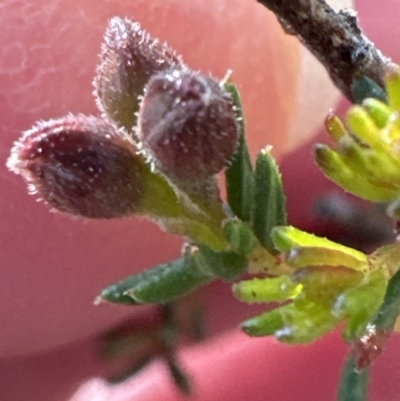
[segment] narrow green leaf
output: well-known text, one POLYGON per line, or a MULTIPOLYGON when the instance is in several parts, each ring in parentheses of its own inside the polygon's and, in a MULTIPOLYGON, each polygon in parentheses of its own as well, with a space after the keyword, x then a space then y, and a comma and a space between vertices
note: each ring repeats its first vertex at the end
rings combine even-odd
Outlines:
POLYGON ((183 216, 178 218, 164 219, 160 219, 161 226, 168 232, 177 235, 183 236, 191 239, 192 242, 197 243, 202 243, 210 247, 215 250, 221 250, 226 248, 227 244, 220 227, 220 221, 214 221, 210 224, 210 220, 202 221, 198 221, 193 218, 187 218, 183 216))
POLYGON ((235 218, 226 222, 223 227, 223 231, 224 235, 230 246, 230 249, 239 254, 244 256, 248 256, 252 252, 256 245, 257 241, 252 230, 247 223, 241 221, 235 218))
POLYGON ((381 246, 368 256, 368 260, 374 268, 380 270, 383 266, 385 271, 387 269, 392 277, 400 268, 400 241, 396 241, 396 242, 386 245, 381 246))
POLYGON ((385 90, 381 87, 374 81, 368 77, 364 75, 356 78, 351 85, 351 89, 355 103, 361 104, 366 98, 374 98, 386 103, 388 102, 388 98, 385 90))
POLYGON ((314 149, 314 156, 316 162, 326 176, 340 186, 345 190, 361 198, 375 202, 387 202, 393 200, 396 196, 396 192, 392 190, 372 184, 369 180, 350 169, 338 153, 334 151, 327 146, 322 144, 317 144, 314 149))
POLYGON ((368 384, 369 378, 369 372, 366 370, 360 371, 360 372, 356 370, 356 364, 352 355, 347 359, 347 360, 343 370, 342 377, 339 389, 338 396, 338 401, 366 401, 367 399, 368 384))
POLYGON ((284 330, 285 322, 282 314, 279 308, 273 310, 259 315, 249 319, 242 323, 241 327, 244 332, 250 336, 257 337, 273 335, 277 332, 284 330))
POLYGON ((303 344, 312 342, 321 337, 330 331, 337 325, 338 321, 330 313, 329 309, 320 306, 313 303, 306 302, 301 305, 293 303, 279 307, 273 310, 247 320, 241 325, 244 332, 251 336, 264 336, 273 335, 279 341, 290 344, 303 344))
POLYGON ((199 251, 196 255, 196 262, 201 270, 210 272, 214 276, 224 280, 231 281, 240 277, 245 271, 249 262, 246 257, 235 252, 221 252, 215 251, 203 245, 199 245, 199 251))
POLYGON ((249 280, 245 280, 233 285, 232 289, 235 296, 241 300, 249 303, 272 302, 282 302, 297 296, 301 290, 302 285, 292 281, 290 277, 286 276, 281 276, 279 277, 256 278, 249 280))
POLYGON ((339 244, 326 238, 316 236, 291 226, 284 226, 282 227, 277 227, 273 230, 272 235, 276 248, 282 252, 286 252, 294 248, 301 247, 311 247, 324 248, 341 252, 349 256, 354 258, 363 264, 367 264, 367 258, 365 254, 352 248, 339 244))
POLYGON ((282 186, 281 177, 277 164, 271 154, 271 148, 266 148, 258 155, 256 163, 255 176, 253 219, 253 231, 260 242, 269 252, 277 254, 277 252, 271 237, 271 232, 274 227, 286 224, 286 201, 282 186))
POLYGON ((194 260, 194 256, 191 255, 172 262, 160 265, 136 275, 131 276, 103 290, 98 300, 131 305, 135 305, 145 303, 153 303, 158 304, 168 302, 193 290, 202 285, 212 280, 212 276, 209 275, 200 270, 194 260))
POLYGON ((239 93, 235 85, 229 83, 225 85, 226 90, 231 94, 236 110, 239 129, 240 130, 238 147, 229 167, 225 170, 227 198, 228 203, 233 212, 237 216, 243 221, 251 221, 253 185, 253 178, 251 161, 249 152, 247 148, 245 133, 245 125, 239 93))
POLYGON ((387 152, 370 149, 364 147, 352 138, 348 137, 348 139, 340 144, 340 154, 342 159, 349 168, 374 184, 398 191, 400 183, 400 166, 398 160, 395 160, 391 157, 387 157, 387 152))
POLYGON ((369 114, 367 110, 362 107, 357 105, 358 106, 354 106, 348 110, 346 118, 348 127, 353 134, 354 134, 364 143, 375 150, 386 152, 389 157, 393 157, 388 151, 388 147, 386 141, 382 140, 382 133, 380 129, 376 124, 369 114))
POLYGON ((348 342, 354 341, 355 338, 362 337, 368 324, 376 314, 384 299, 388 281, 385 272, 381 270, 372 271, 360 286, 354 286, 340 295, 336 302, 332 311, 335 314, 341 314, 347 317, 347 322, 343 334, 344 339, 348 342))
POLYGON ((329 266, 312 266, 299 269, 292 275, 292 280, 303 285, 302 295, 309 301, 319 305, 327 305, 332 313, 332 305, 340 294, 350 287, 356 286, 363 280, 364 274, 355 270, 341 266, 337 266, 333 267, 329 266))
POLYGON ((386 76, 386 89, 388 94, 389 102, 390 106, 395 110, 400 110, 400 70, 397 65, 397 67, 391 69, 391 70, 386 76))
POLYGON ((357 258, 352 255, 336 249, 332 249, 325 247, 308 246, 306 247, 296 247, 291 249, 286 256, 286 261, 292 268, 299 268, 313 266, 343 266, 360 271, 366 271, 370 268, 366 259, 363 261, 357 258))
POLYGON ((393 109, 386 104, 376 99, 370 98, 363 101, 362 105, 369 115, 373 120, 378 127, 382 129, 388 124, 390 118, 393 113, 393 109))

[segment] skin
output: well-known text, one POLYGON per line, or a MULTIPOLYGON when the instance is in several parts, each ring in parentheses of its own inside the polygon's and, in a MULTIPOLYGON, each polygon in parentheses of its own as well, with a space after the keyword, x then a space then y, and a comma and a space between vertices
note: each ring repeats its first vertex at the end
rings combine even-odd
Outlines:
MULTIPOLYGON (((151 223, 129 219, 117 221, 83 221, 48 212, 48 208, 27 195, 23 182, 9 173, 4 166, 10 147, 20 134, 38 119, 62 116, 68 112, 96 113, 91 93, 91 82, 103 31, 108 18, 113 15, 131 15, 143 22, 144 27, 173 45, 193 68, 200 68, 222 77, 228 68, 233 68, 235 81, 241 86, 253 152, 267 142, 274 144, 277 156, 284 151, 285 139, 282 135, 296 109, 295 83, 298 79, 298 50, 296 42, 278 35, 278 24, 250 0, 237 0, 229 9, 235 15, 223 21, 214 16, 210 25, 198 16, 215 7, 189 1, 150 2, 138 1, 128 5, 123 1, 106 1, 102 7, 93 7, 92 1, 40 1, 20 3, 10 0, 3 5, 0 17, 2 23, 0 80, 3 84, 1 94, 0 181, 2 192, 0 214, 0 247, 2 266, 0 321, 4 322, 0 337, 0 372, 2 392, 11 400, 64 400, 84 377, 102 373, 106 368, 95 355, 95 349, 90 337, 133 313, 129 308, 104 306, 93 308, 92 301, 102 287, 137 270, 174 258, 179 253, 180 241, 161 233, 151 223), (248 18, 252 21, 250 30, 238 30, 248 18), (280 80, 273 78, 277 69, 282 72, 280 80)), ((229 400, 244 399, 238 388, 248 389, 249 399, 262 399, 268 391, 280 400, 291 399, 300 393, 307 399, 323 400, 326 394, 333 394, 345 350, 335 335, 311 347, 290 348, 279 346, 271 339, 249 341, 239 334, 228 334, 212 342, 182 352, 195 376, 199 375, 199 392, 204 400, 221 399, 223 393, 229 400), (215 371, 240 365, 241 381, 230 370, 226 377, 208 379, 208 366, 215 366, 215 371), (320 383, 328 378, 327 385, 316 392, 311 382, 320 383), (293 376, 304 389, 285 385, 293 376), (219 358, 222 343, 226 349, 231 358, 219 358), (252 362, 264 354, 261 365, 252 362), (327 360, 333 361, 322 369, 327 360)), ((399 37, 391 8, 396 6, 395 0, 389 0, 382 6, 368 0, 360 3, 363 21, 375 40, 392 56, 396 57, 395 41, 384 38, 399 37), (373 18, 383 15, 381 25, 373 18), (370 15, 367 7, 377 7, 370 15)), ((156 399, 165 394, 166 399, 180 399, 169 384, 163 366, 154 365, 140 377, 140 389, 135 379, 110 400, 156 399)), ((283 164, 288 172, 289 194, 304 193, 299 177, 306 175, 317 184, 323 180, 312 168, 307 147, 283 164)), ((374 399, 392 399, 396 396, 395 377, 382 375, 375 383, 374 399)), ((307 199, 288 205, 295 223, 314 226, 301 204, 307 205, 307 199)), ((386 371, 396 371, 397 348, 392 346, 381 366, 386 371)), ((213 302, 220 299, 219 287, 214 287, 207 293, 213 302)), ((221 12, 232 2, 214 0, 221 12)), ((111 393, 98 382, 90 382, 98 386, 99 394, 111 393)), ((80 401, 95 400, 86 393, 75 397, 80 401)), ((215 312, 212 319, 219 320, 226 309, 220 307, 220 315, 215 312)), ((225 329, 230 324, 226 321, 214 331, 225 329)), ((231 306, 242 311, 233 301, 225 306, 231 306)))
MULTIPOLYGON (((336 401, 336 391, 341 369, 348 350, 344 343, 338 340, 337 335, 330 335, 315 344, 305 347, 289 347, 267 339, 250 339, 236 332, 215 339, 206 345, 183 350, 181 358, 195 379, 197 394, 193 400, 226 400, 239 401, 245 399, 260 401, 267 399, 273 401, 297 400, 302 401, 336 401)), ((144 401, 162 398, 168 401, 185 400, 171 384, 164 367, 159 363, 154 363, 150 368, 136 377, 116 388, 108 387, 98 379, 93 379, 84 385, 80 389, 70 401, 144 401)), ((399 354, 392 342, 387 354, 376 365, 371 383, 371 401, 396 399, 399 389, 398 383, 399 354)))

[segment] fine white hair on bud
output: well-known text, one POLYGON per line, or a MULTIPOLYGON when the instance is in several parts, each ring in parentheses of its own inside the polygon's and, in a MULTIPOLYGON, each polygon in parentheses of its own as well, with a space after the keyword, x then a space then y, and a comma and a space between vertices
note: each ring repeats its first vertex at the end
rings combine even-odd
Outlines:
POLYGON ((158 169, 171 178, 186 181, 203 180, 218 173, 229 164, 237 146, 238 138, 238 130, 234 106, 230 94, 214 79, 209 76, 188 70, 171 69, 160 73, 152 77, 146 87, 144 96, 139 110, 138 127, 138 135, 141 147, 158 169))
POLYGON ((57 210, 66 213, 91 218, 111 218, 124 216, 134 213, 141 199, 143 182, 140 162, 135 147, 123 132, 112 123, 95 117, 82 115, 69 115, 63 118, 38 123, 32 128, 24 133, 21 139, 15 143, 7 164, 10 170, 24 178, 31 193, 36 194, 57 210))
POLYGON ((100 59, 100 63, 97 68, 94 84, 96 101, 99 108, 106 116, 125 128, 129 133, 136 123, 136 116, 139 106, 138 97, 143 94, 144 88, 151 76, 161 71, 171 68, 185 68, 183 61, 169 46, 152 37, 142 29, 140 23, 114 16, 109 22, 104 37, 100 59))

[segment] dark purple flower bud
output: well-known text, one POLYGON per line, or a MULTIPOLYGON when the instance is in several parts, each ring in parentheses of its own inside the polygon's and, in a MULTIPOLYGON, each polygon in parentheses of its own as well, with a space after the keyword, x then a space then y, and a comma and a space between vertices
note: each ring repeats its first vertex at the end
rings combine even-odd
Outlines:
POLYGON ((231 97, 218 82, 211 77, 187 70, 170 70, 158 74, 151 78, 146 88, 144 97, 139 111, 138 130, 140 145, 158 169, 173 179, 189 182, 203 180, 216 174, 226 167, 234 154, 238 140, 238 130, 235 112, 231 97))
POLYGON ((99 109, 120 126, 125 127, 129 133, 136 122, 136 116, 139 106, 138 97, 143 94, 144 88, 151 76, 163 70, 171 68, 185 68, 181 58, 171 48, 155 39, 142 29, 139 23, 117 17, 113 17, 110 21, 105 34, 100 60, 100 64, 97 68, 97 75, 94 81, 95 93, 99 109))
POLYGON ((20 141, 15 144, 7 164, 12 171, 20 175, 27 181, 30 192, 38 195, 56 209, 60 211, 89 218, 113 218, 134 213, 142 197, 142 185, 140 158, 135 153, 135 147, 125 135, 114 125, 102 119, 81 115, 75 116, 69 115, 63 118, 46 122, 40 122, 30 130, 24 133, 20 141))

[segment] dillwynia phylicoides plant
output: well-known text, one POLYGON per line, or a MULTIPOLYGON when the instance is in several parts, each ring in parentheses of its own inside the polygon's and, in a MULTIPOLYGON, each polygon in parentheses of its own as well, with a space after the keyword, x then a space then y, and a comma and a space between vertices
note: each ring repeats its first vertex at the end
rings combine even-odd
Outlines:
MULTIPOLYGON (((173 327, 173 310, 171 302, 214 280, 231 282, 233 294, 238 300, 249 303, 277 303, 275 308, 242 323, 242 330, 250 336, 274 336, 277 340, 291 344, 310 343, 343 324, 343 338, 352 346, 352 354, 345 372, 345 380, 365 381, 362 373, 354 379, 355 369, 364 370, 377 358, 394 327, 399 308, 396 296, 400 263, 400 244, 395 242, 367 254, 287 225, 284 196, 279 169, 268 146, 261 150, 253 167, 246 145, 244 118, 237 89, 228 78, 221 82, 208 75, 190 69, 175 51, 148 35, 136 22, 114 16, 108 24, 94 83, 96 102, 102 116, 71 115, 36 124, 15 143, 8 161, 9 169, 24 178, 30 191, 60 212, 85 218, 105 219, 139 215, 149 217, 164 230, 185 237, 185 244, 181 258, 127 278, 103 290, 96 301, 129 305, 162 304, 163 320, 160 331, 173 327), (222 170, 225 175, 227 199, 222 202, 217 178, 222 170)), ((374 98, 362 96, 360 104, 351 108, 345 125, 334 115, 327 116, 326 127, 335 147, 316 145, 315 159, 325 175, 353 194, 373 202, 385 203, 389 214, 396 220, 400 215, 400 69, 394 66, 386 78, 386 89, 379 89, 370 79, 361 79, 358 93, 372 93, 374 98)), ((160 336, 158 329, 153 333, 175 381, 184 392, 190 392, 189 383, 176 360, 169 336, 160 336)))

